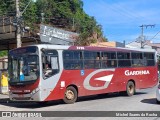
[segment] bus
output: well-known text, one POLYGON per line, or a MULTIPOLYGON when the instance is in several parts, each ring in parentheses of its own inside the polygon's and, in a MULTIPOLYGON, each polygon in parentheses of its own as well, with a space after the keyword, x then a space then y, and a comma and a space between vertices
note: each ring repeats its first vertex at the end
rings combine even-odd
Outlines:
POLYGON ((72 103, 76 102, 78 97, 109 93, 117 92, 124 93, 129 96, 135 95, 136 89, 148 88, 154 86, 158 83, 157 66, 157 61, 156 54, 155 50, 121 48, 105 47, 81 46, 70 46, 60 45, 42 44, 37 45, 33 45, 14 49, 9 52, 9 94, 10 100, 17 101, 32 101, 43 102, 55 100, 62 100, 66 103, 72 103))

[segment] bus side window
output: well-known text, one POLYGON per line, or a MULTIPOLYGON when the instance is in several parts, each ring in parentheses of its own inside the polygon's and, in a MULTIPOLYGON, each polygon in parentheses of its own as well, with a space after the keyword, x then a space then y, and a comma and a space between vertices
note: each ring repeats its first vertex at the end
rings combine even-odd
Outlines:
POLYGON ((42 54, 42 60, 43 72, 43 76, 45 79, 50 77, 58 73, 59 71, 58 56, 58 52, 55 50, 45 50, 44 54, 42 54))
POLYGON ((133 52, 132 54, 131 52, 132 63, 132 67, 136 67, 145 66, 146 62, 145 56, 144 58, 142 54, 143 53, 139 53, 133 52))
POLYGON ((52 69, 50 68, 48 63, 45 64, 45 69, 44 73, 46 77, 48 77, 52 75, 52 69))
POLYGON ((58 62, 58 57, 53 57, 52 55, 51 60, 51 64, 52 74, 54 74, 58 73, 59 69, 58 62))
POLYGON ((63 53, 63 63, 64 69, 69 70, 76 70, 84 68, 83 67, 83 58, 82 51, 75 51, 69 50, 65 50, 63 53))

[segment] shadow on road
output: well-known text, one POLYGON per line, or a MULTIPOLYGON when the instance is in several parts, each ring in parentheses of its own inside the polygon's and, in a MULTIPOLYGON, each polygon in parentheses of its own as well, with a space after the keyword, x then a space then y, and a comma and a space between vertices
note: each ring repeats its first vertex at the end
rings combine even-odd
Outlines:
MULTIPOLYGON (((0 103, 1 105, 13 107, 18 108, 30 108, 34 109, 39 108, 51 106, 61 105, 65 103, 61 100, 52 101, 46 102, 38 102, 40 103, 34 102, 29 102, 23 101, 25 102, 21 101, 23 102, 17 101, 10 101, 9 98, 0 98, 0 103)), ((126 95, 122 95, 119 93, 111 93, 107 94, 103 94, 90 96, 77 98, 79 99, 78 100, 77 102, 86 101, 96 100, 101 99, 111 98, 122 97, 127 97, 126 95)), ((144 92, 138 92, 134 95, 138 96, 136 95, 142 95, 147 93, 144 92)))
MULTIPOLYGON (((84 101, 88 101, 102 99, 110 98, 123 97, 128 97, 126 94, 122 93, 122 94, 118 92, 114 93, 109 93, 96 95, 90 96, 80 97, 78 101, 79 102, 84 101)), ((139 95, 148 94, 145 92, 136 92, 135 94, 136 96, 139 95)))
POLYGON ((144 99, 140 102, 150 104, 154 104, 158 105, 156 101, 156 98, 152 98, 148 99, 144 99))
POLYGON ((0 98, 0 104, 3 103, 8 103, 10 101, 9 98, 0 98))
POLYGON ((137 92, 133 95, 138 95, 147 94, 147 92, 137 92))
POLYGON ((0 97, 0 105, 9 106, 9 107, 22 108, 30 108, 34 109, 43 107, 52 106, 58 105, 61 104, 65 104, 61 101, 63 100, 59 100, 47 102, 37 102, 23 101, 10 101, 9 98, 5 98, 1 99, 0 97))

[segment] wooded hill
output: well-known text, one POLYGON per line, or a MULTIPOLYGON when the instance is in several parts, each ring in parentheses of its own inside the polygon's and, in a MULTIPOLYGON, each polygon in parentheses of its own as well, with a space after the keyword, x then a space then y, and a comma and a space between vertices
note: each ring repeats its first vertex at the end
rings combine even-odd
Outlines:
MULTIPOLYGON (((107 41, 103 34, 102 27, 102 26, 98 24, 94 17, 92 17, 86 14, 83 9, 83 1, 81 0, 38 0, 35 2, 31 2, 24 13, 22 17, 24 26, 29 26, 30 30, 33 34, 34 35, 39 29, 39 24, 41 23, 52 26, 65 29, 66 30, 79 33, 80 35, 79 39, 77 41, 77 45, 89 45, 90 43, 94 43, 98 41, 107 41), (42 18, 42 13, 44 14, 42 18)), ((11 16, 15 16, 16 14, 16 9, 15 0, 0 0, 0 15, 11 16)), ((29 2, 31 0, 19 0, 20 2, 20 10, 23 11, 29 2)))

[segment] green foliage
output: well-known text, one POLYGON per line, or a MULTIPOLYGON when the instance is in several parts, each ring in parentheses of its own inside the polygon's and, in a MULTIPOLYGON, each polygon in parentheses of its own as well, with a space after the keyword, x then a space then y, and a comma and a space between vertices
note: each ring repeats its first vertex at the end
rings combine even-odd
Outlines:
POLYGON ((37 11, 37 7, 34 2, 31 2, 26 11, 24 12, 23 17, 23 18, 25 22, 25 26, 29 26, 31 29, 32 31, 35 27, 34 25, 37 21, 37 17, 36 19, 37 15, 36 13, 37 11))
POLYGON ((13 0, 0 0, 0 15, 15 15, 15 5, 13 0))
MULTIPOLYGON (((106 39, 103 35, 102 26, 97 23, 94 17, 91 17, 84 12, 83 9, 83 4, 82 0, 38 0, 35 2, 32 1, 24 13, 23 16, 25 26, 29 26, 31 29, 31 31, 37 30, 37 26, 36 25, 41 23, 42 21, 44 25, 45 24, 49 24, 55 27, 57 27, 65 29, 71 31, 76 32, 80 34, 80 36, 76 43, 78 45, 89 45, 89 44, 94 42, 98 40, 95 39, 100 39, 104 41, 106 41, 106 39), (44 13, 44 19, 42 19, 42 14, 40 13, 44 13), (95 36, 96 34, 96 38, 95 36)), ((5 12, 7 13, 9 7, 7 6, 11 6, 10 4, 5 1, 13 1, 11 0, 1 0, 0 3, 0 14, 5 12)), ((31 0, 20 0, 20 10, 23 11, 25 7, 29 2, 31 0)), ((10 8, 13 9, 13 7, 10 8)))
POLYGON ((7 56, 8 52, 6 51, 0 51, 0 57, 2 57, 7 56))

